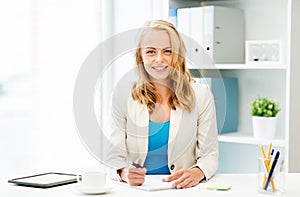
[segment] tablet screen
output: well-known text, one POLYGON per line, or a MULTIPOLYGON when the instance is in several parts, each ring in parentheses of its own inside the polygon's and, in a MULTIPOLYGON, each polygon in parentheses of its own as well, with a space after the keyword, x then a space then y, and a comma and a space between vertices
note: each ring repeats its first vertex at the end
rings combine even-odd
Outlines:
POLYGON ((56 186, 70 183, 74 183, 77 182, 77 177, 75 174, 55 173, 51 172, 51 173, 40 174, 31 176, 18 178, 10 180, 7 182, 14 183, 20 185, 36 187, 42 187, 44 188, 56 186))

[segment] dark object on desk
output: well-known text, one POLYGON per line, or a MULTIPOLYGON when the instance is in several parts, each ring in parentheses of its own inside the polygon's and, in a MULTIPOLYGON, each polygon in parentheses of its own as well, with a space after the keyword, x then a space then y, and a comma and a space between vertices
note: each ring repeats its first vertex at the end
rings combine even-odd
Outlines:
POLYGON ((48 173, 39 174, 25 177, 16 178, 7 181, 10 183, 13 183, 22 186, 34 187, 39 188, 47 188, 64 185, 67 184, 76 183, 77 181, 77 175, 73 174, 61 173, 50 172, 48 173))

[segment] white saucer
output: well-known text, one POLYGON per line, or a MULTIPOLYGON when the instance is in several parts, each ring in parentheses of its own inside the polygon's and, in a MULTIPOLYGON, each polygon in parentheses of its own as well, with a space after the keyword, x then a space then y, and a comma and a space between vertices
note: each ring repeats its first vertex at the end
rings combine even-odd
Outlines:
POLYGON ((81 192, 87 194, 102 194, 108 192, 112 189, 112 185, 107 185, 103 188, 95 188, 87 187, 81 184, 76 185, 76 188, 81 192))

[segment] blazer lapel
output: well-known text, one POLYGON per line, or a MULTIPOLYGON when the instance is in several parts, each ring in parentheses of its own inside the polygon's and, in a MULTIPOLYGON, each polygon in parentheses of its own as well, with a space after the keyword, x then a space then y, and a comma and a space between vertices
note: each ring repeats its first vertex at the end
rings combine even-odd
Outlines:
POLYGON ((138 151, 139 155, 139 156, 143 161, 144 162, 146 158, 148 150, 148 138, 149 118, 149 112, 146 106, 142 105, 136 101, 130 100, 133 102, 129 105, 132 106, 128 109, 128 111, 130 115, 128 116, 132 119, 132 123, 136 125, 134 125, 135 130, 131 131, 134 136, 135 136, 138 147, 137 153, 138 151))
POLYGON ((168 149, 168 153, 169 157, 173 158, 172 154, 173 155, 174 154, 173 152, 175 144, 176 137, 179 130, 179 128, 181 124, 183 110, 181 108, 177 107, 176 110, 171 110, 170 119, 170 128, 169 132, 168 149))

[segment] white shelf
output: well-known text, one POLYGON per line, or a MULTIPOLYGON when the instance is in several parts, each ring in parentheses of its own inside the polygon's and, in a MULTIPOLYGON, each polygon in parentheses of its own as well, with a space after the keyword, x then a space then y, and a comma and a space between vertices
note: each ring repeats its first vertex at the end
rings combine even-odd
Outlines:
MULTIPOLYGON (((271 141, 267 140, 261 140, 255 139, 252 135, 248 134, 240 134, 240 132, 236 132, 234 133, 222 134, 217 138, 219 138, 219 142, 225 142, 243 144, 262 145, 269 145, 271 141)), ((283 139, 273 139, 272 142, 273 146, 281 147, 285 147, 285 140, 283 139)))
MULTIPOLYGON (((277 70, 283 69, 281 70, 287 69, 287 65, 283 64, 218 64, 214 65, 204 66, 200 69, 229 69, 227 70, 234 69, 243 69, 247 70, 256 69, 267 69, 274 70, 279 69, 277 70)), ((189 66, 190 69, 198 69, 196 68, 191 67, 193 66, 189 66)))
POLYGON ((286 69, 287 67, 287 65, 281 64, 216 64, 216 68, 221 69, 273 69, 286 69))

